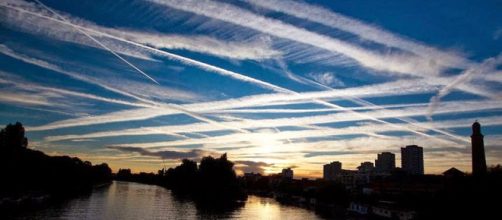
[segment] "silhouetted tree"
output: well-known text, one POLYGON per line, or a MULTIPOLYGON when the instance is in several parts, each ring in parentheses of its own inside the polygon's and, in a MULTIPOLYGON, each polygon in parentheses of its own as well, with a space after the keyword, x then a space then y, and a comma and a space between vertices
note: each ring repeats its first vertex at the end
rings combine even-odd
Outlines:
POLYGON ((184 192, 187 191, 193 191, 196 180, 198 169, 197 171, 197 166, 196 162, 187 159, 183 159, 181 165, 173 169, 168 169, 168 174, 169 186, 175 190, 184 192))
POLYGON ((14 123, 16 124, 8 124, 5 128, 0 131, 0 146, 2 149, 9 148, 20 148, 18 147, 26 148, 28 145, 28 141, 26 137, 25 136, 25 130, 21 123, 19 122, 14 123))
POLYGON ((111 181, 111 170, 106 163, 94 166, 89 161, 83 161, 76 157, 60 156, 49 156, 39 151, 33 150, 27 148, 28 142, 25 133, 24 127, 19 122, 15 124, 10 124, 0 131, 0 173, 1 177, 0 186, 0 195, 25 196, 29 192, 37 192, 63 196, 92 188, 94 185, 111 181))
POLYGON ((131 179, 132 174, 130 169, 119 169, 116 175, 116 178, 119 180, 123 180, 127 181, 131 179))
POLYGON ((199 168, 198 177, 198 185, 197 189, 198 193, 202 199, 238 199, 242 197, 242 191, 240 187, 234 170, 233 169, 234 164, 227 159, 226 153, 220 156, 220 158, 216 159, 210 156, 205 157, 201 160, 199 168))

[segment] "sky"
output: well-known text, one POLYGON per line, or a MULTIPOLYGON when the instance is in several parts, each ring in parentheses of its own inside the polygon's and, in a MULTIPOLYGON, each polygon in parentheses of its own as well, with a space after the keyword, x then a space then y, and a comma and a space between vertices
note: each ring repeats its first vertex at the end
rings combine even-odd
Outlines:
POLYGON ((0 8, 0 125, 21 121, 26 129, 30 147, 52 155, 71 155, 96 163, 107 162, 113 170, 130 167, 134 172, 154 172, 159 169, 176 166, 182 158, 199 159, 203 156, 227 153, 239 174, 246 172, 275 173, 290 166, 298 177, 322 177, 322 164, 340 160, 344 169, 356 169, 361 162, 375 160, 377 153, 387 151, 396 153, 396 165, 400 167, 400 148, 413 143, 424 148, 425 173, 438 174, 452 167, 471 172, 470 136, 472 123, 477 120, 481 123, 488 165, 502 164, 502 3, 496 0, 474 1, 449 0, 441 1, 363 1, 359 0, 341 1, 246 0, 232 1, 161 0, 86 0, 78 1, 34 0, 1 0, 0 8))

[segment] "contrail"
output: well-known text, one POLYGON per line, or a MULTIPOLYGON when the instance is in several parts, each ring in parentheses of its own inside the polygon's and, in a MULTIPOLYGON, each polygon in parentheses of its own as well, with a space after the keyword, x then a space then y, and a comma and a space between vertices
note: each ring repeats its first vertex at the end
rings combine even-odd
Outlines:
MULTIPOLYGON (((178 55, 161 50, 132 41, 118 37, 105 33, 91 29, 85 28, 67 21, 63 21, 22 9, 21 9, 7 5, 3 6, 10 8, 40 17, 52 20, 64 24, 79 28, 113 39, 127 43, 146 49, 153 51, 159 54, 186 64, 198 67, 202 69, 222 75, 229 76, 235 79, 246 82, 256 84, 264 88, 270 89, 277 92, 300 96, 301 94, 297 92, 266 82, 231 71, 218 67, 202 62, 178 55)), ((351 111, 356 115, 362 118, 371 120, 386 124, 406 130, 419 135, 431 138, 437 138, 423 132, 417 131, 413 129, 398 125, 358 112, 351 111)), ((318 99, 312 99, 313 102, 336 109, 351 112, 344 107, 318 99)), ((464 142, 470 142, 467 140, 456 136, 455 138, 464 142)))
POLYGON ((465 71, 457 77, 451 82, 442 88, 435 96, 431 97, 429 107, 427 113, 427 118, 432 121, 432 116, 434 112, 438 106, 441 98, 447 95, 458 86, 462 84, 471 80, 474 75, 479 75, 491 71, 495 71, 497 65, 499 65, 502 61, 502 53, 496 57, 489 58, 485 60, 480 64, 473 66, 465 71))
POLYGON ((310 31, 304 28, 293 25, 274 18, 263 16, 229 3, 217 1, 171 0, 149 0, 149 1, 172 8, 219 20, 283 39, 285 39, 333 52, 347 57, 366 68, 382 71, 386 71, 409 75, 418 75, 429 74, 436 75, 442 67, 433 63, 428 60, 413 54, 409 54, 398 52, 384 53, 374 50, 370 50, 363 48, 359 45, 351 43, 319 33, 310 31))
MULTIPOLYGON (((160 85, 158 82, 143 71, 131 63, 121 56, 105 45, 99 41, 77 26, 72 26, 78 31, 83 34, 108 51, 121 60, 140 73, 155 83, 159 85, 160 85)), ((36 2, 59 18, 66 22, 72 23, 66 19, 62 16, 60 15, 49 7, 44 4, 38 0, 34 0, 36 2)))
MULTIPOLYGON (((374 61, 378 61, 379 57, 371 52, 365 51, 355 46, 344 43, 336 39, 328 39, 332 41, 324 41, 327 37, 320 35, 313 34, 303 29, 288 25, 276 20, 267 20, 267 18, 261 17, 245 10, 241 10, 236 7, 222 3, 209 3, 209 1, 205 1, 207 7, 202 7, 194 1, 179 1, 175 2, 154 0, 154 2, 165 5, 169 7, 217 19, 249 28, 279 37, 315 46, 324 45, 317 42, 314 43, 303 38, 294 38, 301 33, 313 39, 327 43, 328 46, 322 48, 341 53, 352 58, 360 63, 361 65, 377 69, 384 68, 384 64, 383 60, 379 65, 372 62, 366 62, 366 58, 370 58, 374 61), (225 17, 221 12, 227 12, 235 8, 235 11, 229 12, 231 17, 225 17), (259 26, 265 22, 270 22, 270 27, 265 25, 259 26), (274 32, 279 29, 284 29, 284 32, 274 32)), ((357 112, 351 112, 364 118, 395 126, 394 124, 357 112)), ((343 109, 343 107, 321 100, 312 100, 316 103, 332 107, 336 109, 343 109)), ((449 136, 468 143, 468 140, 440 130, 440 133, 445 133, 449 136)), ((428 137, 432 137, 425 133, 414 130, 410 128, 403 128, 412 132, 428 137)), ((404 73, 411 73, 398 68, 392 70, 404 73)), ((290 90, 286 93, 296 95, 296 92, 290 90)), ((298 78, 288 73, 292 79, 297 80, 298 78)))
POLYGON ((75 28, 84 30, 105 37, 130 44, 144 49, 152 51, 160 55, 168 58, 188 65, 195 66, 204 70, 226 76, 236 79, 240 81, 251 83, 259 86, 263 88, 270 89, 277 92, 283 93, 287 93, 287 90, 267 82, 263 81, 237 73, 202 62, 172 53, 148 46, 116 36, 107 33, 84 27, 75 24, 64 20, 64 21, 24 9, 5 4, 0 3, 0 5, 20 12, 43 18, 63 24, 71 26, 75 28))
MULTIPOLYGON (((151 80, 157 84, 160 84, 155 80, 126 60, 109 48, 84 31, 84 30, 88 30, 72 23, 39 1, 35 0, 39 4, 54 14, 62 20, 60 20, 41 15, 21 9, 7 5, 3 5, 3 6, 16 10, 28 13, 33 15, 52 19, 50 20, 56 21, 60 23, 69 25, 73 27, 83 34, 85 35, 104 48, 125 62, 138 71, 151 80)), ((189 116, 204 122, 218 126, 223 127, 227 129, 234 130, 243 133, 249 133, 249 131, 243 129, 230 127, 224 125, 220 123, 210 119, 200 116, 196 113, 187 110, 175 104, 167 104, 163 106, 183 112, 189 116)), ((153 103, 148 100, 152 105, 153 103)), ((98 33, 100 32, 92 31, 98 33)), ((140 100, 145 100, 141 98, 140 100)), ((157 107, 163 107, 162 106, 157 107)))
POLYGON ((302 19, 317 23, 351 33, 363 39, 368 40, 390 47, 394 47, 414 53, 420 56, 440 63, 445 66, 465 68, 473 63, 455 54, 446 53, 412 40, 407 39, 381 28, 344 15, 317 5, 305 3, 301 1, 285 0, 278 1, 262 0, 246 0, 246 2, 275 11, 283 13, 302 19))
MULTIPOLYGON (((405 122, 414 126, 433 131, 453 138, 464 142, 468 142, 468 140, 445 131, 431 127, 426 127, 422 126, 417 123, 413 119, 405 117, 395 117, 399 120, 405 122)), ((287 72, 287 76, 293 76, 295 81, 299 80, 299 82, 312 85, 312 84, 322 88, 331 91, 335 91, 332 87, 324 85, 315 81, 305 78, 306 77, 296 75, 287 69, 287 66, 283 63, 279 61, 279 64, 282 69, 287 72)), ((341 98, 366 107, 374 107, 383 110, 387 110, 386 108, 362 99, 355 96, 348 95, 341 98)), ((392 123, 376 118, 372 118, 370 119, 376 121, 392 126, 399 126, 392 123)), ((345 107, 345 111, 347 111, 356 114, 361 114, 361 113, 345 107)), ((405 129, 412 131, 416 131, 410 128, 405 129)), ((424 133, 427 137, 434 137, 424 133)), ((332 103, 326 102, 330 104, 332 103)))
MULTIPOLYGON (((295 81, 308 85, 313 85, 329 91, 336 91, 332 87, 328 86, 301 76, 297 75, 290 71, 284 61, 277 59, 276 61, 281 69, 286 73, 286 76, 295 81)), ((421 128, 434 131, 464 142, 467 142, 468 140, 445 131, 438 129, 430 127, 425 127, 421 126, 411 119, 406 117, 396 117, 396 119, 421 128)), ((383 110, 388 110, 385 108, 367 101, 352 95, 342 96, 341 98, 366 107, 374 107, 383 110)), ((369 119, 385 124, 396 127, 396 126, 401 127, 392 123, 373 117, 369 118, 369 119)), ((366 115, 348 108, 344 108, 340 111, 347 111, 354 114, 358 115, 361 117, 366 117, 366 115)), ((328 106, 334 104, 321 100, 316 103, 328 106)), ((405 129, 414 133, 417 131, 410 128, 404 127, 405 129)), ((420 134, 427 137, 436 138, 430 135, 424 133, 420 134)), ((334 106, 335 110, 339 106, 334 106)))

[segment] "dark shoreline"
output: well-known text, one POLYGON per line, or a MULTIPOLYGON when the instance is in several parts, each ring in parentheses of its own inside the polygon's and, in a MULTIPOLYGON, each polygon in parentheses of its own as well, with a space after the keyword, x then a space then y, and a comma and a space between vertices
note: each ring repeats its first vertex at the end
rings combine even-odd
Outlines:
POLYGON ((113 181, 100 183, 95 184, 89 188, 85 188, 74 190, 54 193, 41 191, 35 191, 19 193, 15 195, 7 196, 2 196, 0 202, 0 213, 10 215, 14 215, 17 213, 27 211, 34 211, 41 210, 48 207, 62 203, 69 200, 77 198, 83 196, 90 195, 94 190, 110 186, 114 182, 113 181))

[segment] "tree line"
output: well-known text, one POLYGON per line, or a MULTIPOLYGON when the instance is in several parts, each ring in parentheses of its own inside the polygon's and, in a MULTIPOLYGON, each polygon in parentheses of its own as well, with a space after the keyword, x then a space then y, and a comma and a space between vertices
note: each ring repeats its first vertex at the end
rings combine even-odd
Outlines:
POLYGON ((242 187, 233 168, 234 164, 227 159, 227 155, 223 154, 218 159, 211 156, 203 157, 197 166, 197 162, 187 159, 183 159, 181 164, 173 168, 159 170, 158 174, 148 173, 131 174, 130 169, 120 169, 115 178, 119 180, 133 181, 160 185, 170 189, 177 194, 190 196, 197 201, 230 201, 245 200, 247 196, 242 187))
POLYGON ((106 163, 96 165, 92 165, 90 161, 83 161, 77 157, 61 156, 49 156, 40 151, 34 150, 28 148, 28 140, 25 136, 25 130, 22 124, 18 122, 14 124, 9 124, 4 128, 0 130, 0 175, 2 180, 0 182, 0 196, 5 197, 12 197, 29 194, 29 192, 45 193, 52 195, 64 196, 83 190, 91 189, 94 185, 110 182, 112 177, 112 171, 106 163))

